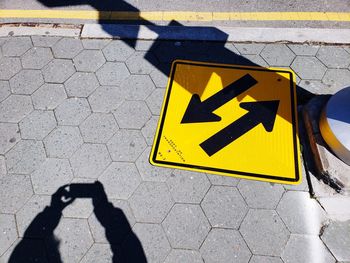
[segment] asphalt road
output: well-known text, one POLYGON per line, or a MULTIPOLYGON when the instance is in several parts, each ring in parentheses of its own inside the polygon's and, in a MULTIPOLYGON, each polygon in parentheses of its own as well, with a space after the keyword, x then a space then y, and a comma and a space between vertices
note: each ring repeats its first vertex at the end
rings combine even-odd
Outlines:
MULTIPOLYGON (((151 1, 145 0, 112 1, 85 0, 2 0, 0 2, 0 22, 57 22, 74 23, 97 22, 96 15, 90 14, 83 19, 78 18, 74 12, 65 18, 56 17, 52 18, 43 17, 46 13, 42 13, 40 19, 36 15, 31 14, 32 10, 71 10, 76 11, 80 10, 117 11, 126 11, 135 13, 144 12, 156 12, 156 17, 161 12, 176 12, 172 15, 179 17, 184 13, 180 11, 193 12, 192 16, 181 19, 179 20, 187 20, 186 24, 213 25, 244 26, 271 27, 310 27, 333 28, 350 28, 350 0, 336 0, 331 1, 325 0, 311 0, 307 1, 301 0, 286 1, 280 0, 275 1, 265 0, 205 0, 201 1, 195 0, 190 0, 186 1, 178 0, 151 1), (216 19, 209 21, 205 21, 197 18, 202 16, 197 12, 230 12, 235 14, 242 12, 274 12, 274 15, 278 17, 277 21, 273 19, 266 19, 271 14, 265 14, 263 18, 257 14, 253 14, 257 19, 244 17, 232 20, 228 18, 216 19), (5 10, 23 10, 11 15, 1 15, 5 10), (309 17, 311 12, 321 12, 315 19, 309 17), (338 19, 333 17, 338 17, 338 13, 346 14, 346 18, 338 19), (299 12, 302 12, 303 16, 307 18, 306 20, 300 18, 299 12), (289 18, 288 12, 294 12, 289 18), (328 14, 321 14, 324 12, 328 14)), ((163 22, 156 18, 158 24, 164 23, 169 19, 165 18, 163 22)))
POLYGON ((345 12, 350 11, 350 0, 334 0, 330 1, 326 0, 295 0, 291 1, 277 0, 273 1, 269 0, 205 0, 200 1, 196 0, 165 0, 161 1, 151 0, 153 1, 145 0, 113 1, 109 0, 105 1, 91 0, 39 0, 2 0, 0 4, 2 9, 46 9, 50 6, 58 6, 52 8, 77 9, 87 10, 91 9, 110 10, 131 10, 133 6, 136 9, 144 11, 208 11, 227 12, 232 11, 239 12, 273 11, 294 12, 298 11, 321 12, 345 12))

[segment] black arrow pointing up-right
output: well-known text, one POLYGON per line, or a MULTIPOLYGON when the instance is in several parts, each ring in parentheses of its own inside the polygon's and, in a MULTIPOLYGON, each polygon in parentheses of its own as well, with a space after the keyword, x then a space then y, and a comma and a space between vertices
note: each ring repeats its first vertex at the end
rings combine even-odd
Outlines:
POLYGON ((257 83, 257 82, 251 75, 247 74, 242 77, 236 81, 232 83, 204 101, 201 101, 199 95, 193 94, 182 119, 181 123, 188 123, 209 122, 220 121, 222 118, 212 112, 217 109, 231 100, 244 92, 257 83))
POLYGON ((211 156, 225 147, 261 123, 264 127, 266 131, 271 132, 273 129, 276 116, 278 109, 279 101, 264 101, 250 102, 240 103, 240 107, 244 109, 248 110, 248 112, 240 118, 229 125, 199 145, 209 156, 211 156))

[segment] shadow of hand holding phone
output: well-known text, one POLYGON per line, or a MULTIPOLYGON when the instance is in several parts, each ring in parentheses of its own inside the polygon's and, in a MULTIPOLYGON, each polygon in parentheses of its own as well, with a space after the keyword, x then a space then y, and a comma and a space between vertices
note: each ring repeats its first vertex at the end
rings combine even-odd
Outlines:
POLYGON ((59 250, 60 241, 55 237, 54 232, 60 221, 63 209, 72 203, 76 198, 91 198, 94 208, 94 212, 96 217, 105 230, 105 235, 110 245, 113 256, 112 262, 147 262, 141 243, 133 231, 123 211, 109 202, 103 186, 99 181, 91 184, 75 184, 65 185, 59 188, 52 196, 50 206, 45 207, 45 209, 35 217, 25 232, 22 240, 17 244, 12 253, 9 260, 10 263, 33 262, 63 262, 59 250), (128 242, 123 243, 126 238, 128 242))

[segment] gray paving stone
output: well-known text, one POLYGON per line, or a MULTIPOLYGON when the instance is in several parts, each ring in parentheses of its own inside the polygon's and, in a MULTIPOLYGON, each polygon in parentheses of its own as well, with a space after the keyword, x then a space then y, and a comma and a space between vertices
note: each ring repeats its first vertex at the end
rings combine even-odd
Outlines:
POLYGON ((328 69, 325 74, 322 81, 329 86, 330 90, 334 93, 348 86, 349 86, 350 80, 350 71, 346 69, 328 69))
POLYGON ((61 84, 46 83, 43 85, 37 90, 32 94, 32 98, 33 104, 35 109, 48 110, 53 110, 67 98, 67 96, 63 85, 61 84))
POLYGON ((209 263, 212 262, 248 262, 251 256, 251 253, 248 248, 243 239, 237 230, 221 229, 212 229, 208 235, 200 249, 200 251, 205 261, 209 263))
POLYGON ((21 137, 24 139, 32 139, 41 140, 49 134, 56 126, 57 125, 55 117, 53 112, 51 111, 46 111, 36 110, 32 112, 19 123, 19 125, 21 132, 21 137))
POLYGON ((85 120, 82 123, 79 127, 82 134, 83 139, 85 142, 96 143, 106 143, 115 133, 119 128, 112 114, 98 113, 93 113, 85 120))
POLYGON ((132 130, 120 130, 108 141, 107 146, 113 161, 126 161, 135 162, 140 154, 144 151, 147 146, 145 141, 140 131, 132 130))
POLYGON ((285 263, 296 263, 323 262, 321 263, 335 262, 335 260, 317 235, 313 236, 314 235, 296 235, 292 234, 288 242, 282 255, 282 258, 285 263))
POLYGON ((73 174, 68 160, 48 158, 35 172, 31 174, 31 178, 35 194, 48 194, 52 195, 60 186, 67 184, 72 180, 73 174))
POLYGON ((9 151, 5 155, 7 167, 9 173, 27 174, 31 173, 35 170, 40 167, 40 166, 44 161, 46 157, 45 152, 42 141, 26 140, 21 140, 9 151))
POLYGON ((350 253, 349 249, 350 245, 350 220, 342 222, 331 222, 325 229, 321 237, 323 241, 338 261, 350 261, 350 253))
POLYGON ((129 77, 121 83, 121 88, 125 93, 125 98, 128 100, 145 100, 152 92, 155 88, 155 87, 152 81, 148 75, 132 75, 129 77))
POLYGON ((237 186, 240 180, 237 178, 229 176, 224 176, 213 174, 207 174, 207 176, 210 181, 212 185, 231 186, 237 186))
POLYGON ((109 113, 116 109, 117 108, 123 103, 125 96, 125 92, 121 91, 123 90, 118 87, 108 86, 102 86, 98 88, 89 96, 89 98, 88 99, 92 109, 95 112, 100 112, 109 113))
POLYGON ((147 121, 151 118, 151 114, 145 102, 143 101, 124 101, 113 113, 120 128, 140 129, 144 126, 147 121))
POLYGON ((350 47, 348 46, 343 46, 344 50, 348 52, 349 54, 350 52, 350 47))
POLYGON ((136 189, 140 183, 141 179, 136 167, 133 163, 119 162, 113 162, 103 173, 99 178, 99 180, 105 187, 106 192, 109 198, 116 199, 128 199, 131 195, 136 189))
POLYGON ((12 37, 2 45, 2 51, 4 56, 20 56, 22 55, 33 46, 30 38, 28 37, 12 37))
POLYGON ((58 124, 61 125, 78 125, 84 120, 91 114, 91 112, 88 101, 84 98, 70 98, 68 99, 67 99, 55 109, 55 115, 57 119, 58 124))
POLYGON ((135 50, 140 51, 148 51, 155 43, 155 41, 151 40, 137 40, 137 42, 135 44, 135 50))
POLYGON ((5 161, 5 157, 1 155, 0 156, 0 179, 3 175, 4 177, 7 173, 7 170, 5 161))
MULTIPOLYGON (((63 210, 63 216, 69 218, 85 218, 87 219, 93 212, 94 207, 93 205, 92 198, 76 198, 72 203, 63 210)), ((70 181, 70 185, 73 184, 92 184, 96 181, 95 179, 87 178, 74 178, 70 181)))
POLYGON ((83 143, 78 127, 61 126, 56 128, 53 132, 44 139, 44 143, 46 151, 48 157, 65 158, 69 158, 83 143))
POLYGON ((101 51, 97 50, 83 50, 82 52, 73 59, 74 64, 77 70, 77 71, 90 72, 94 72, 100 68, 106 61, 101 51))
POLYGON ((164 98, 165 93, 165 89, 161 89, 157 88, 152 93, 146 100, 146 102, 153 115, 160 115, 160 113, 162 106, 164 98))
POLYGON ((142 134, 144 137, 146 141, 147 145, 151 146, 153 143, 154 137, 156 132, 158 121, 158 117, 152 116, 147 122, 141 130, 142 134))
POLYGON ((34 47, 28 51, 23 55, 21 59, 23 68, 34 69, 41 69, 53 59, 53 56, 50 48, 38 47, 34 47))
POLYGON ((164 263, 173 263, 184 262, 199 263, 203 263, 203 260, 199 252, 194 250, 173 249, 172 249, 165 260, 164 263))
POLYGON ((283 263, 283 261, 278 257, 265 256, 253 255, 250 260, 249 263, 283 263))
POLYGON ((281 200, 277 208, 277 211, 288 228, 291 233, 304 234, 319 234, 320 229, 323 223, 326 219, 325 213, 319 205, 315 199, 311 199, 308 192, 287 191, 284 195, 281 200))
POLYGON ((130 76, 130 74, 127 68, 124 63, 118 62, 106 62, 96 73, 97 77, 101 85, 119 85, 119 84, 130 76))
MULTIPOLYGON (((50 206, 51 201, 51 197, 46 195, 36 195, 34 194, 16 214, 16 218, 17 226, 19 237, 23 237, 26 230, 36 216, 40 213, 46 208, 44 207, 50 206)), ((26 233, 26 237, 33 238, 41 238, 40 234, 35 232, 36 231, 31 231, 28 233, 26 233)))
POLYGON ((289 232, 284 225, 282 221, 274 210, 269 210, 253 209, 249 210, 247 215, 241 224, 240 231, 243 237, 253 254, 256 254, 270 256, 280 256, 289 238, 289 232))
POLYGON ((243 219, 247 212, 248 208, 242 197, 236 188, 224 186, 212 186, 202 201, 201 205, 209 221, 213 227, 222 227, 238 229, 243 219))
POLYGON ((151 54, 147 54, 147 53, 148 52, 137 51, 131 57, 130 56, 126 62, 126 64, 128 68, 132 74, 149 74, 153 71, 155 66, 151 63, 148 61, 151 60, 154 64, 156 60, 151 54), (147 55, 147 60, 145 57, 147 55))
POLYGON ((150 76, 157 88, 165 88, 167 86, 168 80, 168 76, 158 69, 156 68, 151 72, 150 76))
POLYGON ((88 178, 97 178, 108 166, 111 162, 111 160, 106 146, 101 144, 84 144, 79 150, 74 153, 70 160, 74 173, 75 177, 88 178))
POLYGON ((4 154, 14 146, 20 139, 19 129, 17 124, 7 123, 0 123, 0 154, 4 154))
POLYGON ((301 81, 298 85, 302 88, 315 94, 328 94, 330 91, 329 87, 325 84, 318 80, 301 80, 301 81))
POLYGON ((162 224, 165 231, 168 237, 170 243, 173 248, 194 249, 199 249, 199 248, 207 235, 210 229, 210 225, 199 205, 189 204, 175 204, 165 219, 162 224))
POLYGON ((267 63, 271 66, 289 66, 292 62, 295 56, 294 54, 286 45, 282 44, 273 44, 269 45, 265 45, 267 46, 262 50, 261 55, 267 63))
POLYGON ((96 77, 94 73, 78 72, 77 72, 65 82, 65 86, 67 93, 68 96, 73 97, 88 97, 98 86, 99 88, 99 84, 96 77))
POLYGON ((319 59, 329 68, 346 68, 349 66, 350 62, 350 54, 345 51, 342 47, 332 46, 321 46, 316 56, 319 59))
POLYGON ((0 102, 7 98, 11 93, 10 90, 9 82, 7 81, 0 81, 0 102))
POLYGON ((238 185, 238 188, 243 197, 250 208, 275 209, 284 192, 284 188, 278 184, 272 184, 264 182, 253 181, 247 180, 241 180, 238 185))
POLYGON ((111 200, 109 201, 114 208, 115 214, 107 214, 111 212, 107 210, 104 216, 109 217, 114 224, 113 228, 109 229, 109 236, 113 238, 113 240, 108 240, 106 234, 106 229, 102 226, 100 222, 94 213, 89 217, 88 222, 95 242, 102 243, 107 243, 120 244, 126 237, 129 233, 131 229, 135 224, 135 219, 130 207, 127 201, 123 200, 111 200), (115 216, 115 218, 112 217, 115 216))
POLYGON ((315 56, 318 50, 319 50, 319 46, 304 44, 288 44, 288 46, 296 55, 301 56, 315 56))
POLYGON ((115 41, 111 41, 104 49, 103 47, 103 52, 108 62, 109 61, 118 61, 123 62, 127 60, 135 51, 132 47, 129 46, 125 41, 117 40, 115 41))
POLYGON ((54 232, 55 235, 58 240, 61 240, 59 250, 60 255, 63 262, 79 262, 80 260, 86 253, 93 243, 93 240, 90 233, 88 224, 86 219, 61 218, 60 222, 54 232))
POLYGON ((21 70, 21 63, 19 58, 13 58, 3 57, 1 58, 0 59, 0 80, 8 80, 16 74, 21 70))
POLYGON ((0 196, 0 213, 16 213, 25 203, 28 199, 32 196, 33 192, 29 176, 23 175, 17 175, 13 174, 11 175, 7 175, 0 177, 0 189, 1 187, 0 196))
POLYGON ((29 96, 19 95, 11 95, 6 99, 0 103, 0 121, 7 122, 11 122, 16 123, 20 121, 26 116, 33 110, 33 106, 31 102, 31 100, 29 96))
POLYGON ((137 222, 152 223, 161 223, 170 210, 174 203, 173 199, 172 199, 168 188, 165 183, 159 182, 142 182, 141 184, 132 195, 129 200, 130 206, 135 216, 137 222))
POLYGON ((110 249, 110 245, 108 244, 104 244, 94 243, 87 253, 84 256, 80 262, 83 263, 97 263, 95 262, 104 263, 112 263, 112 259, 113 255, 112 251, 110 249))
MULTIPOLYGON (((157 224, 153 224, 137 223, 133 228, 133 230, 142 245, 147 261, 148 262, 157 263, 163 262, 166 257, 170 251, 171 248, 164 232, 161 226, 157 224)), ((130 235, 125 241, 123 245, 131 250, 133 248, 133 239, 130 235)), ((134 255, 136 258, 131 258, 131 262, 137 262, 138 254, 130 250, 129 255, 134 255)))
POLYGON ((136 161, 136 165, 139 171, 141 176, 144 181, 151 181, 164 182, 170 177, 173 170, 168 168, 158 167, 150 164, 149 159, 151 148, 152 147, 148 147, 141 155, 136 161))
POLYGON ((104 48, 107 44, 111 42, 111 40, 109 39, 82 39, 82 42, 84 49, 93 49, 98 50, 104 48))
MULTIPOLYGON (((238 55, 242 54, 240 52, 233 43, 228 43, 227 41, 224 45, 224 48, 227 49, 233 53, 237 54, 238 55)), ((211 43, 215 46, 216 45, 220 46, 223 44, 219 43, 211 43)))
POLYGON ((82 43, 81 43, 80 39, 70 38, 63 38, 57 42, 52 48, 53 53, 55 57, 55 58, 59 58, 72 59, 73 58, 80 53, 83 49, 82 43))
POLYGON ((61 59, 55 59, 51 61, 42 69, 42 71, 45 82, 58 83, 62 83, 66 81, 69 77, 75 73, 75 69, 73 64, 71 60, 61 59))
POLYGON ((263 67, 267 67, 269 66, 266 62, 261 56, 257 55, 244 55, 244 58, 248 59, 249 61, 255 65, 257 65, 263 67))
POLYGON ((210 187, 210 183, 206 176, 206 174, 181 170, 174 170, 172 176, 169 177, 166 182, 169 188, 171 194, 175 202, 182 203, 197 203, 199 204, 207 192, 210 187))
POLYGON ((327 68, 315 57, 301 56, 297 56, 295 60, 293 62, 291 66, 292 69, 303 79, 308 79, 321 80, 325 73, 327 68))
POLYGON ((17 238, 16 223, 15 218, 13 215, 5 214, 0 214, 0 234, 1 232, 0 239, 0 255, 1 255, 11 246, 13 242, 15 242, 17 238))
POLYGON ((245 44, 234 44, 234 45, 242 55, 258 55, 262 50, 265 46, 265 44, 254 44, 256 43, 249 44, 243 43, 245 44))
POLYGON ((0 46, 2 46, 9 38, 10 37, 0 37, 0 46))
POLYGON ((51 47, 58 42, 61 38, 62 37, 54 36, 32 36, 32 41, 34 45, 34 46, 41 47, 51 47))
POLYGON ((40 70, 22 70, 12 78, 9 81, 12 92, 12 93, 16 94, 20 94, 29 95, 31 94, 41 86, 44 82, 42 75, 40 70))

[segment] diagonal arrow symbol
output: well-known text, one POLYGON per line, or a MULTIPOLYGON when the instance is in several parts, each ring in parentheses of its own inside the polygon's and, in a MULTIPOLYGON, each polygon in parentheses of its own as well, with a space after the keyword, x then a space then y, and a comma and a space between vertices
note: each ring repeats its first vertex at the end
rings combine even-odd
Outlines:
POLYGON ((224 128, 200 144, 200 147, 210 156, 211 156, 225 147, 240 137, 254 128, 261 123, 264 127, 266 131, 270 132, 273 130, 274 124, 278 109, 279 103, 278 99, 273 101, 264 101, 250 102, 240 103, 240 107, 247 110, 248 112, 240 118, 235 121, 224 128))
POLYGON ((236 81, 232 83, 204 101, 201 101, 198 94, 193 94, 182 119, 181 123, 190 123, 207 122, 211 122, 220 121, 222 118, 212 112, 217 109, 231 100, 244 92, 256 84, 257 82, 251 75, 247 74, 242 77, 236 81))

